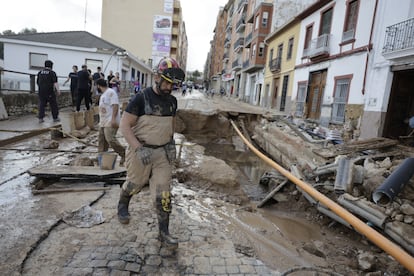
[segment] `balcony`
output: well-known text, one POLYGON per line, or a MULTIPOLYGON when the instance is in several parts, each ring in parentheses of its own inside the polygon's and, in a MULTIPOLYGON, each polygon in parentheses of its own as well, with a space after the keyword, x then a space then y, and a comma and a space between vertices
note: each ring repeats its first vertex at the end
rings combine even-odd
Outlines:
POLYGON ((394 59, 403 58, 414 54, 414 18, 407 20, 390 26, 386 28, 386 34, 383 48, 382 53, 385 58, 390 59, 394 59))
POLYGON ((240 70, 242 68, 241 63, 237 60, 235 60, 232 64, 232 69, 235 70, 240 70))
POLYGON ((247 7, 248 1, 249 0, 241 0, 239 4, 238 5, 237 10, 240 10, 241 8, 245 8, 246 5, 247 7))
POLYGON ((225 28, 226 32, 231 32, 232 28, 232 27, 231 23, 233 22, 229 21, 226 26, 226 30, 225 28))
POLYGON ((245 69, 249 67, 250 65, 250 60, 247 60, 243 62, 243 69, 245 69))
POLYGON ((252 40, 253 34, 253 32, 250 32, 245 39, 245 48, 250 48, 252 40))
POLYGON ((240 38, 235 42, 234 46, 234 50, 237 51, 241 50, 243 48, 244 44, 244 38, 240 37, 242 38, 240 38))
POLYGON ((224 45, 225 48, 229 48, 230 46, 230 40, 226 38, 224 45))
POLYGON ((310 46, 306 49, 305 49, 303 54, 305 57, 309 57, 311 59, 324 57, 329 56, 330 52, 330 39, 331 35, 329 34, 324 34, 313 40, 310 42, 310 46))
POLYGON ((243 32, 245 29, 245 24, 246 26, 245 19, 245 14, 243 14, 240 20, 237 22, 236 27, 236 32, 243 32))
POLYGON ((229 56, 226 52, 223 56, 223 63, 227 63, 229 60, 229 56))
POLYGON ((281 64, 282 60, 281 57, 276 57, 278 58, 272 59, 269 63, 269 67, 271 71, 271 72, 276 73, 280 71, 281 69, 281 64))

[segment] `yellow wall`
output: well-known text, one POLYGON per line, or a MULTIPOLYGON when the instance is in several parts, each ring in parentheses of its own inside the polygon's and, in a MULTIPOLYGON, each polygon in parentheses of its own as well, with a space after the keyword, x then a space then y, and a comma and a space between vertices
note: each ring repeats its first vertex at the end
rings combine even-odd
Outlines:
MULTIPOLYGON (((272 33, 274 34, 267 41, 266 66, 264 78, 264 88, 266 85, 270 85, 270 98, 273 98, 273 92, 274 85, 272 81, 275 77, 279 77, 280 82, 278 92, 278 96, 279 100, 282 92, 283 77, 288 74, 289 78, 286 103, 287 102, 285 111, 289 111, 288 109, 289 103, 291 99, 294 77, 294 70, 299 37, 300 29, 300 21, 292 23, 287 27, 283 29, 283 25, 278 31, 272 33), (273 48, 273 59, 277 58, 278 50, 278 46, 283 42, 283 51, 282 55, 281 68, 279 72, 273 73, 270 69, 269 65, 270 61, 270 52, 273 48), (287 60, 288 44, 290 38, 294 37, 292 56, 289 60, 287 60)), ((276 108, 279 109, 279 102, 276 108)))

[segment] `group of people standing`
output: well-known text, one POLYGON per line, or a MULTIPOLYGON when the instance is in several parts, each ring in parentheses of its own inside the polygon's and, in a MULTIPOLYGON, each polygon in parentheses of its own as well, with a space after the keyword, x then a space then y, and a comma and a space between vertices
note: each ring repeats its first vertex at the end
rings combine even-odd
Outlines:
MULTIPOLYGON (((93 103, 93 99, 95 98, 95 104, 99 104, 99 93, 97 87, 97 81, 101 79, 105 80, 105 75, 102 71, 101 67, 97 67, 97 71, 92 74, 91 70, 87 68, 87 65, 82 65, 82 69, 78 72, 78 65, 73 65, 72 69, 73 71, 69 73, 67 80, 62 84, 64 85, 70 81, 70 88, 72 100, 72 105, 79 113, 82 101, 84 101, 85 106, 88 111, 93 103)), ((108 87, 113 88, 118 94, 120 91, 120 80, 118 71, 114 76, 111 70, 107 77, 108 81, 108 87)))

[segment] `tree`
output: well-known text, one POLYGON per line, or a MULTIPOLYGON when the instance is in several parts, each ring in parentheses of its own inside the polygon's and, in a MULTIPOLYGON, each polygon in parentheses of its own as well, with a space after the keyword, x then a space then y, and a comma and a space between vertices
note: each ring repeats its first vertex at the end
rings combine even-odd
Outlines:
POLYGON ((16 35, 16 33, 11 30, 4 30, 2 33, 2 35, 16 35))
POLYGON ((27 28, 22 29, 19 33, 20 34, 30 34, 37 33, 37 30, 34 28, 28 29, 30 28, 25 27, 27 28))

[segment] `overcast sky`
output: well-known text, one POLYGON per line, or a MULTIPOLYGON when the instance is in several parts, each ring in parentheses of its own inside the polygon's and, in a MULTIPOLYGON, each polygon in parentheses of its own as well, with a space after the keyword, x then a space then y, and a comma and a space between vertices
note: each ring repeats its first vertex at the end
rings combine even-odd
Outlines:
MULTIPOLYGON (((8 0, 1 3, 2 14, 0 17, 0 32, 7 30, 11 30, 17 33, 26 28, 34 28, 39 32, 70 31, 85 30, 100 37, 101 29, 101 0, 8 0), (85 6, 87 6, 86 13, 86 23, 85 20, 85 6)), ((189 45, 187 66, 187 70, 191 71, 196 70, 203 71, 208 52, 210 48, 210 41, 213 37, 213 31, 220 6, 224 6, 229 0, 181 0, 181 4, 183 11, 183 17, 186 24, 186 29, 189 45)))

